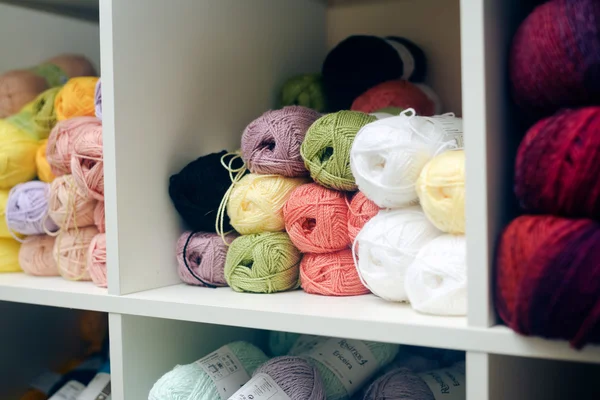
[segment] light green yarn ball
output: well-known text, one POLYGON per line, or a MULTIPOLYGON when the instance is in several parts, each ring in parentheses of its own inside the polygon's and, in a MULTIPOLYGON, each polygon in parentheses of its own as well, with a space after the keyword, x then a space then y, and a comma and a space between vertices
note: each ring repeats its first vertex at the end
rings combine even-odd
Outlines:
POLYGON ((285 355, 287 355, 289 351, 300 336, 300 334, 288 332, 270 331, 269 333, 268 344, 269 351, 271 356, 275 357, 285 355))
POLYGON ((327 105, 321 74, 316 73, 314 74, 305 74, 293 77, 286 82, 282 88, 280 96, 280 107, 295 105, 301 106, 313 109, 319 112, 325 112, 327 105))
MULTIPOLYGON (((148 400, 212 400, 220 398, 219 391, 211 379, 197 363, 183 365, 178 365, 172 370, 161 377, 153 386, 149 394, 148 400)), ((233 342, 227 345, 231 351, 238 359, 249 376, 261 365, 268 360, 268 357, 257 347, 247 342, 240 341, 238 342, 233 342)))
POLYGON ((376 121, 376 117, 361 112, 351 111, 341 111, 320 117, 309 129, 301 146, 301 155, 310 174, 314 181, 328 188, 344 191, 356 191, 357 187, 350 166, 350 151, 357 132, 364 126, 372 122, 376 121))
POLYGON ((232 242, 227 254, 224 273, 226 281, 232 289, 239 292, 272 293, 299 288, 299 266, 301 254, 291 241, 287 233, 283 232, 266 232, 262 233, 240 236, 232 242))

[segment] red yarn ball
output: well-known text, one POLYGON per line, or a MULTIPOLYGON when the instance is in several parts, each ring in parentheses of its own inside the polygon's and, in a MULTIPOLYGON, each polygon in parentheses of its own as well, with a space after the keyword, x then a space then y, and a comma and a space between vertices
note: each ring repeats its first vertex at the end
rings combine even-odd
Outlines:
POLYGON ((588 342, 600 342, 600 253, 600 223, 587 219, 576 220, 550 216, 520 216, 505 229, 500 239, 496 263, 496 285, 495 302, 499 316, 509 327, 522 334, 570 340, 573 347, 580 348, 588 342))
POLYGON ((577 110, 567 110, 539 122, 528 131, 518 150, 515 175, 515 192, 524 209, 531 212, 577 217, 600 218, 600 134, 600 107, 589 107, 577 110))
POLYGON ((600 22, 600 3, 595 0, 552 0, 538 7, 527 17, 518 30, 513 40, 510 62, 510 75, 515 99, 518 105, 534 116, 548 115, 561 108, 600 103, 600 22))
POLYGON ((372 113, 378 110, 390 107, 396 107, 402 109, 413 108, 419 116, 433 116, 436 112, 436 102, 420 87, 405 80, 392 80, 380 84, 370 89, 354 100, 351 110, 367 113, 372 113))

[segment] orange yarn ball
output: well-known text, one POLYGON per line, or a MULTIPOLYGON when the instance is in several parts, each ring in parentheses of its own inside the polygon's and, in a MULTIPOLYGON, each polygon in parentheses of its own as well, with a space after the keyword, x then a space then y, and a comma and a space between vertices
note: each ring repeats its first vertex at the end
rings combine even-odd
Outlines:
POLYGON ((348 233, 348 206, 345 193, 332 190, 315 183, 299 186, 293 191, 284 207, 284 216, 286 229, 293 243, 303 253, 327 253, 347 248, 351 243, 348 233))
POLYGON ((102 126, 101 121, 94 117, 78 117, 63 121, 58 122, 51 132, 47 144, 46 155, 47 161, 50 165, 51 169, 55 176, 60 176, 71 173, 71 158, 74 150, 74 146, 77 138, 91 131, 95 130, 102 131, 102 126))
POLYGON ((94 212, 94 223, 98 229, 100 233, 104 233, 106 232, 105 225, 105 205, 104 201, 99 201, 96 205, 94 212))
POLYGON ((91 277, 87 268, 87 255, 91 243, 94 237, 99 233, 95 225, 83 228, 76 228, 67 230, 60 233, 56 240, 53 250, 53 255, 59 272, 65 279, 78 281, 81 280, 90 281, 91 277))
POLYGON ((95 116, 95 88, 99 77, 78 77, 69 79, 55 98, 55 108, 57 120, 61 121, 80 116, 95 116))
POLYGON ((371 293, 362 283, 355 266, 351 249, 345 249, 337 252, 322 254, 305 254, 300 265, 301 287, 308 293, 330 296, 350 296, 361 295, 371 293))
POLYGON ((49 183, 53 181, 56 177, 52 172, 51 168, 46 158, 47 142, 49 141, 46 139, 41 141, 38 149, 36 153, 36 159, 37 175, 39 180, 49 183))
POLYGON ((75 138, 71 160, 71 170, 76 184, 82 192, 87 193, 88 197, 100 200, 104 200, 104 179, 103 156, 103 149, 102 130, 100 125, 100 129, 91 129, 86 131, 81 135, 75 138))
POLYGON ((48 205, 48 215, 60 228, 65 229, 80 227, 78 228, 94 225, 94 212, 97 202, 95 199, 88 198, 86 194, 80 191, 75 184, 73 177, 70 175, 65 175, 55 179, 51 184, 48 205))
POLYGON ((106 235, 103 233, 98 233, 92 240, 89 247, 87 258, 87 268, 91 278, 95 285, 101 287, 107 287, 106 251, 106 235))
POLYGON ((380 208, 372 201, 367 198, 362 192, 357 192, 350 202, 348 213, 348 232, 352 243, 355 241, 356 237, 364 225, 379 212, 380 208))
POLYGON ((19 252, 19 263, 24 272, 30 275, 39 276, 60 276, 53 255, 53 248, 57 237, 45 235, 32 235, 24 239, 19 252))

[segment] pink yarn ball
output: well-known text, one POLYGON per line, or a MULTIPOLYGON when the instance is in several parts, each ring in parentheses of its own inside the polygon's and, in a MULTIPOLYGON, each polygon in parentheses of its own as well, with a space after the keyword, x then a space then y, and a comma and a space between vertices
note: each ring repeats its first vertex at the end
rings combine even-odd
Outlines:
POLYGON ((352 199, 349 206, 348 215, 348 233, 352 242, 354 242, 358 234, 364 225, 380 211, 379 207, 374 202, 370 200, 361 192, 357 192, 352 199))
POLYGON ((80 281, 90 281, 91 277, 87 268, 87 255, 92 240, 99 232, 95 226, 89 226, 84 228, 72 229, 62 231, 56 239, 53 251, 53 256, 56 262, 60 275, 69 280, 80 281))
POLYGON ((59 121, 52 130, 48 139, 46 151, 46 158, 55 176, 60 176, 71 173, 71 159, 73 152, 76 138, 87 132, 94 130, 102 131, 101 121, 94 117, 76 117, 67 120, 59 121))
POLYGON ((71 160, 71 169, 75 182, 82 192, 87 193, 89 197, 99 200, 104 200, 104 179, 103 156, 103 143, 102 130, 100 126, 100 129, 92 129, 84 131, 81 135, 75 138, 71 160))
POLYGON ((103 233, 98 233, 92 240, 90 244, 87 256, 87 268, 92 281, 97 287, 107 287, 106 249, 106 235, 103 233))
POLYGON ((80 191, 71 175, 64 175, 55 179, 51 184, 48 205, 48 214, 52 219, 60 228, 65 229, 80 227, 78 228, 94 225, 94 212, 97 202, 96 200, 88 198, 86 193, 80 191))
POLYGON ((104 233, 106 232, 105 223, 105 205, 104 201, 99 201, 96 205, 93 216, 94 220, 94 223, 98 229, 100 233, 104 233))
POLYGON ((25 238, 21 245, 19 253, 19 263, 24 272, 30 275, 39 276, 59 276, 59 272, 57 268, 56 262, 53 257, 53 249, 56 239, 55 237, 46 235, 35 235, 25 238))
POLYGON ((371 293, 362 283, 355 266, 351 249, 345 249, 340 251, 326 254, 305 254, 300 265, 301 286, 304 292, 329 296, 353 296, 371 293))

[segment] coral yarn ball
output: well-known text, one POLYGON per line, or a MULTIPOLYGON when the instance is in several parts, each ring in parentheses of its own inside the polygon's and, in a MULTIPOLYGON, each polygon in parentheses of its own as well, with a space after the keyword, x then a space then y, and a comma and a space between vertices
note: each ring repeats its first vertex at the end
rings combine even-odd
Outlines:
POLYGON ((71 159, 73 154, 75 142, 78 137, 95 130, 96 131, 102 132, 102 126, 101 121, 94 117, 78 117, 58 122, 51 132, 48 141, 46 151, 46 158, 51 167, 52 172, 55 176, 59 176, 71 173, 71 159))
POLYGON ((393 107, 403 109, 413 108, 418 116, 432 116, 441 111, 435 101, 428 96, 428 94, 417 85, 404 80, 392 80, 380 84, 368 90, 356 99, 354 101, 351 108, 354 111, 358 111, 366 113, 372 113, 385 108, 393 107))
POLYGON ((19 252, 19 263, 24 272, 30 275, 37 276, 60 276, 53 255, 53 248, 57 237, 45 235, 33 235, 24 239, 19 252))
POLYGON ((55 98, 55 110, 58 121, 62 121, 76 117, 89 116, 95 116, 95 90, 98 77, 78 77, 69 79, 55 98))
POLYGON ((348 215, 348 232, 352 243, 360 231, 366 223, 378 213, 380 209, 374 202, 370 200, 361 192, 357 192, 352 199, 349 206, 348 215))
POLYGON ((308 253, 303 256, 300 266, 301 285, 304 291, 308 293, 317 294, 328 296, 352 296, 368 294, 369 290, 363 285, 356 269, 351 249, 346 249, 336 252, 321 254, 308 253))

